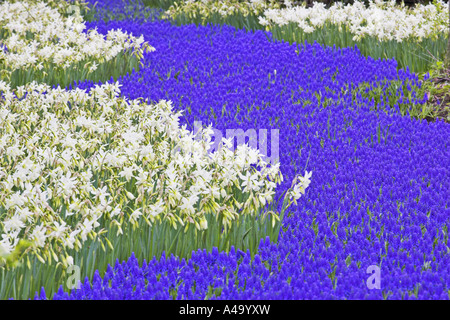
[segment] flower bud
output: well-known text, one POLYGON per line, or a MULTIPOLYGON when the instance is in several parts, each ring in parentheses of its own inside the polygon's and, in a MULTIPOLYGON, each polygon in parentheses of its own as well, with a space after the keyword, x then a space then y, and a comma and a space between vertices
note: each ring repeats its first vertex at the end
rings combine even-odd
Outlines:
POLYGON ((201 221, 200 219, 200 226, 202 230, 206 230, 208 228, 208 224, 206 219, 204 218, 203 217, 201 221))
POLYGON ((135 196, 131 193, 127 191, 126 190, 126 195, 129 200, 134 200, 135 198, 135 196))

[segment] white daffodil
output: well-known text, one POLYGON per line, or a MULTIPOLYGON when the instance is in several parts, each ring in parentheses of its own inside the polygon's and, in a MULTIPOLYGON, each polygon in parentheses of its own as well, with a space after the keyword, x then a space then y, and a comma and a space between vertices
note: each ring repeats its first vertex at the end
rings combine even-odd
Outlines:
POLYGON ((61 177, 58 183, 59 185, 58 192, 63 192, 66 196, 70 197, 73 193, 73 189, 75 189, 77 185, 77 181, 76 177, 72 177, 72 176, 71 172, 67 172, 66 176, 61 176, 61 177))
POLYGON ((66 230, 68 230, 68 227, 67 227, 65 222, 63 221, 60 223, 56 221, 54 221, 54 230, 49 236, 54 238, 59 239, 63 236, 66 230))
POLYGON ((309 187, 310 183, 310 179, 312 175, 312 171, 309 172, 305 171, 305 176, 297 176, 293 181, 294 185, 292 189, 290 191, 290 198, 295 202, 300 198, 302 194, 305 194, 305 190, 309 187), (296 181, 300 181, 297 184, 296 181))
POLYGON ((120 177, 125 177, 126 181, 130 181, 132 177, 134 177, 133 173, 135 169, 134 165, 129 167, 124 167, 122 171, 119 174, 120 177))
POLYGON ((25 227, 25 223, 22 220, 19 215, 15 214, 14 216, 9 219, 8 219, 3 222, 3 226, 4 232, 8 232, 20 230, 25 227))
POLYGON ((47 234, 47 232, 44 226, 42 224, 37 226, 36 226, 30 236, 30 240, 34 243, 36 247, 42 247, 45 245, 47 237, 46 232, 47 234))
POLYGON ((12 194, 11 193, 10 197, 6 199, 5 205, 6 209, 8 209, 15 206, 20 207, 22 207, 26 202, 26 198, 22 196, 19 192, 16 192, 12 194))
POLYGON ((142 214, 141 209, 142 208, 137 208, 139 209, 134 210, 132 214, 130 216, 130 220, 135 221, 137 221, 142 214))
POLYGON ((157 216, 164 211, 164 203, 163 203, 160 198, 155 204, 149 206, 149 212, 151 216, 155 217, 157 216))
POLYGON ((182 204, 180 207, 180 209, 185 211, 189 213, 189 214, 193 214, 195 213, 195 209, 194 206, 197 202, 198 200, 198 196, 195 194, 192 195, 185 198, 184 196, 181 200, 182 200, 182 204))

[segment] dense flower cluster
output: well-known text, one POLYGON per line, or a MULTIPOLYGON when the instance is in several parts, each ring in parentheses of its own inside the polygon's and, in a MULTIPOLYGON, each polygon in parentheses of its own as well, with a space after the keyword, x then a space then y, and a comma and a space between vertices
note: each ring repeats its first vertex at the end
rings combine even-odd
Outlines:
MULTIPOLYGON (((397 99, 410 105, 423 103, 427 98, 419 95, 421 85, 416 75, 404 70, 397 71, 395 61, 375 61, 361 56, 357 50, 325 48, 318 45, 292 46, 282 42, 268 42, 264 32, 247 33, 227 27, 174 27, 167 23, 128 24, 120 24, 130 32, 143 34, 159 50, 147 57, 145 69, 120 79, 122 94, 131 98, 144 97, 152 100, 171 99, 175 108, 187 110, 185 122, 191 125, 196 119, 211 124, 216 128, 280 128, 280 162, 285 181, 277 190, 278 195, 289 188, 289 181, 306 167, 314 172, 314 180, 308 189, 307 197, 299 199, 299 205, 285 218, 278 244, 261 242, 258 255, 252 262, 246 253, 197 253, 188 263, 175 258, 155 260, 141 267, 132 259, 128 263, 116 264, 102 280, 97 275, 92 285, 86 282, 81 291, 73 291, 69 297, 61 291, 55 298, 105 298, 132 299, 149 298, 160 299, 183 298, 202 299, 220 294, 217 298, 230 299, 398 299, 406 298, 432 299, 449 299, 450 281, 450 258, 448 241, 450 173, 448 164, 450 141, 450 127, 443 122, 429 123, 400 116, 397 108, 384 110, 384 106, 397 99), (384 90, 380 102, 371 101, 358 94, 352 98, 351 89, 364 82, 384 90), (370 290, 366 282, 370 275, 366 271, 370 265, 380 266, 382 290, 370 290), (394 80, 404 83, 393 93, 387 92, 386 86, 394 80)), ((119 25, 112 22, 95 24, 103 32, 119 25)), ((94 87, 91 82, 78 83, 78 87, 88 89, 94 87)))
POLYGON ((224 17, 238 13, 244 16, 249 14, 260 15, 265 9, 272 8, 280 8, 278 1, 270 0, 252 0, 248 1, 230 0, 223 1, 213 0, 186 0, 184 1, 176 2, 164 13, 163 17, 175 19, 179 14, 196 15, 200 15, 203 19, 207 19, 210 16, 216 13, 224 17))
POLYGON ((30 70, 34 70, 38 74, 41 70, 45 73, 58 73, 70 68, 74 69, 78 68, 83 71, 85 75, 94 72, 99 65, 112 59, 121 53, 125 52, 140 59, 145 51, 151 51, 155 49, 143 41, 143 37, 135 37, 120 30, 111 30, 105 35, 98 33, 95 29, 84 32, 86 27, 82 17, 77 15, 77 11, 66 3, 66 9, 71 11, 67 17, 61 13, 61 8, 54 8, 44 2, 20 1, 11 3, 7 1, 0 4, 0 66, 2 70, 2 78, 11 80, 11 76, 16 69, 27 73, 29 78, 33 78, 30 74, 30 70))
POLYGON ((306 33, 310 33, 317 29, 323 28, 328 24, 335 25, 341 28, 347 28, 354 36, 355 41, 367 36, 372 36, 381 41, 392 40, 399 42, 409 39, 421 42, 423 38, 433 38, 448 32, 448 10, 445 9, 446 5, 443 0, 439 0, 434 4, 423 5, 419 4, 412 9, 408 9, 403 6, 397 6, 395 0, 387 2, 379 0, 371 1, 368 9, 361 1, 356 1, 352 4, 345 5, 341 2, 336 2, 328 9, 321 3, 315 2, 313 7, 297 6, 280 9, 268 9, 264 11, 264 15, 259 17, 260 23, 269 27, 273 25, 282 26, 293 22, 306 33))
POLYGON ((135 21, 153 21, 160 17, 161 13, 165 10, 152 8, 147 6, 140 0, 126 1, 128 0, 112 0, 106 1, 86 0, 87 4, 89 4, 89 10, 86 12, 85 17, 88 21, 97 20, 107 20, 105 21, 113 20, 118 21, 126 19, 131 19, 135 21))
MULTIPOLYGON (((149 224, 158 219, 167 219, 173 226, 194 224, 199 229, 207 229, 205 214, 220 215, 226 227, 241 214, 257 213, 261 205, 272 202, 275 187, 282 179, 278 164, 268 165, 260 152, 242 144, 233 153, 229 140, 222 140, 221 148, 210 154, 211 128, 201 129, 195 135, 179 125, 180 112, 172 112, 171 102, 161 101, 155 105, 120 97, 119 83, 92 87, 89 93, 79 89, 67 91, 59 88, 51 89, 48 85, 31 83, 12 92, 6 83, 0 82, 1 101, 0 110, 0 152, 3 156, 0 166, 0 176, 2 212, 0 250, 10 253, 21 238, 31 240, 36 248, 46 247, 53 240, 63 247, 80 248, 83 242, 102 228, 102 219, 120 226, 123 215, 129 223, 136 224, 143 219, 149 224)), ((299 178, 299 182, 289 194, 296 201, 308 186, 310 181, 308 176, 299 178)))
MULTIPOLYGON (((68 295, 62 288, 54 295, 53 300, 141 300, 200 299, 250 300, 323 299, 449 299, 449 293, 444 292, 450 283, 448 264, 450 259, 443 260, 440 264, 442 268, 440 272, 428 270, 411 273, 394 270, 388 275, 383 276, 382 285, 387 293, 383 294, 378 290, 371 290, 365 286, 368 274, 351 259, 346 262, 337 262, 331 268, 326 258, 314 259, 305 255, 295 256, 307 249, 307 245, 313 245, 312 237, 306 235, 301 244, 297 241, 288 246, 284 242, 278 247, 262 239, 260 245, 261 253, 250 259, 250 253, 232 249, 229 254, 214 249, 211 253, 200 250, 194 253, 189 261, 172 256, 168 258, 154 259, 141 265, 132 254, 129 260, 121 263, 117 260, 113 267, 109 266, 103 278, 96 272, 92 282, 87 279, 68 295), (281 250, 286 258, 281 260, 279 256, 272 255, 270 250, 281 250), (327 275, 334 274, 333 278, 327 275)), ((35 300, 44 300, 48 298, 44 289, 35 295, 35 300)), ((407 264, 407 270, 413 270, 412 264, 407 264)))

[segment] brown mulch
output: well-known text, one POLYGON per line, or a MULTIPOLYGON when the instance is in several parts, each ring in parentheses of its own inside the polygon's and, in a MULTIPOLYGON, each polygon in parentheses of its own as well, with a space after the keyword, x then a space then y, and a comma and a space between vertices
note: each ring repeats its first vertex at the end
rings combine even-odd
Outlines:
MULTIPOLYGON (((440 119, 447 123, 450 123, 450 90, 449 92, 445 92, 433 95, 429 99, 428 103, 432 104, 435 108, 435 117, 428 116, 424 118, 428 121, 434 122, 436 118, 440 119)), ((450 85, 450 70, 447 70, 444 76, 437 77, 430 80, 434 85, 436 87, 441 88, 446 85, 450 85)))

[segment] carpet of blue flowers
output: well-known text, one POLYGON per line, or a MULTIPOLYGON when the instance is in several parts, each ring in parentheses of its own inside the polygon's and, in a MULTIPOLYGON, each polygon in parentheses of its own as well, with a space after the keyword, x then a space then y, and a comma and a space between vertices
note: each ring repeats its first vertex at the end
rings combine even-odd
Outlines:
MULTIPOLYGON (((194 121, 201 121, 223 131, 229 128, 279 129, 281 171, 286 179, 277 189, 276 199, 288 188, 295 175, 306 170, 313 172, 313 180, 305 195, 283 220, 283 225, 277 244, 262 238, 257 255, 252 260, 249 252, 232 249, 230 253, 198 251, 188 260, 172 257, 148 260, 140 265, 135 257, 109 267, 105 275, 95 274, 93 281, 86 280, 80 289, 68 293, 62 288, 52 299, 214 299, 450 299, 450 251, 448 237, 450 218, 450 125, 441 121, 429 122, 400 115, 399 108, 383 108, 394 97, 405 103, 420 105, 425 101, 414 91, 421 86, 416 75, 406 70, 396 70, 396 61, 377 61, 362 56, 357 49, 344 49, 270 41, 271 34, 262 31, 248 32, 227 26, 174 26, 170 22, 143 18, 144 12, 137 15, 132 12, 118 22, 100 18, 87 24, 90 29, 96 27, 100 33, 119 28, 136 36, 142 35, 157 51, 144 55, 144 67, 119 79, 122 95, 132 99, 140 97, 155 101, 162 99, 171 100, 176 110, 183 110, 182 120, 192 131, 194 121), (365 81, 371 89, 382 86, 381 80, 403 82, 395 93, 386 91, 376 109, 374 101, 361 94, 352 94, 352 89, 365 81), (373 265, 380 267, 380 289, 369 289, 367 279, 372 275, 366 270, 373 265)), ((69 86, 88 89, 94 86, 94 82, 84 81, 69 86)), ((97 15, 101 15, 105 2, 98 5, 97 15)), ((34 298, 45 299, 47 294, 43 291, 34 298)), ((120 1, 108 1, 108 6, 120 5, 120 1)), ((148 9, 147 16, 159 14, 148 9)))

